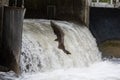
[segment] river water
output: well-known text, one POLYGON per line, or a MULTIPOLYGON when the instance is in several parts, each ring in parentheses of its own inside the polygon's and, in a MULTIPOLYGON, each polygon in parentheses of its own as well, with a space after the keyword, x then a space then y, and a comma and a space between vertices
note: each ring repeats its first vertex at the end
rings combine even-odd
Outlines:
POLYGON ((24 22, 23 35, 22 50, 20 68, 21 66, 21 74, 18 78, 11 70, 11 72, 5 73, 1 72, 0 74, 1 80, 120 80, 120 59, 113 59, 109 60, 109 59, 102 60, 101 56, 101 52, 98 50, 95 38, 92 35, 88 28, 82 25, 79 25, 72 23, 64 21, 54 21, 55 24, 59 26, 64 33, 65 34, 64 39, 64 43, 66 50, 67 50, 72 54, 67 54, 62 51, 62 50, 58 48, 58 42, 54 40, 58 37, 54 34, 53 30, 50 25, 50 21, 48 20, 25 20, 24 22))

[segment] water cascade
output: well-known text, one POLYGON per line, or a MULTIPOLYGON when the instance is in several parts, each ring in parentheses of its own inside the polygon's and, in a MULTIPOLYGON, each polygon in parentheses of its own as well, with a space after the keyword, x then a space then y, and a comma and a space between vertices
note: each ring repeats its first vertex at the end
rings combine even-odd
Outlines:
POLYGON ((25 21, 24 25, 23 44, 23 52, 21 58, 21 65, 22 71, 27 71, 29 72, 34 71, 32 72, 41 71, 45 71, 59 69, 65 68, 80 67, 88 66, 96 61, 98 61, 101 59, 100 54, 97 48, 97 46, 95 42, 95 40, 92 36, 89 30, 84 26, 79 26, 72 23, 65 22, 59 21, 55 23, 58 24, 60 26, 64 33, 64 42, 65 48, 72 54, 68 55, 62 50, 58 48, 58 42, 54 40, 58 37, 54 34, 54 33, 49 21, 37 21, 39 22, 33 21, 25 21))
POLYGON ((23 35, 22 52, 21 57, 21 61, 20 65, 22 74, 21 75, 19 78, 14 77, 12 77, 16 75, 11 72, 7 73, 0 73, 4 76, 0 76, 5 78, 5 80, 9 79, 14 80, 120 80, 119 73, 120 75, 120 67, 119 60, 117 59, 110 61, 108 60, 102 61, 101 57, 101 53, 99 51, 97 47, 96 41, 90 32, 88 28, 82 25, 79 25, 72 23, 64 21, 52 21, 57 25, 59 25, 60 29, 63 31, 64 35, 64 41, 65 49, 71 53, 72 54, 67 54, 62 50, 58 48, 59 43, 56 41, 57 37, 54 33, 54 32, 53 28, 52 28, 49 20, 25 20, 24 23, 23 35))

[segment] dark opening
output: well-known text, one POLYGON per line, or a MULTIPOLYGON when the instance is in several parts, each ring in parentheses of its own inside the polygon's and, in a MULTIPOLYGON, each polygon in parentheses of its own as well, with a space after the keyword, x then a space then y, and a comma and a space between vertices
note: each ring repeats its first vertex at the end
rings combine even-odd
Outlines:
POLYGON ((120 9, 112 8, 99 8, 91 7, 90 10, 90 29, 92 33, 97 40, 97 42, 98 44, 104 41, 114 39, 118 39, 116 40, 120 39, 120 9))

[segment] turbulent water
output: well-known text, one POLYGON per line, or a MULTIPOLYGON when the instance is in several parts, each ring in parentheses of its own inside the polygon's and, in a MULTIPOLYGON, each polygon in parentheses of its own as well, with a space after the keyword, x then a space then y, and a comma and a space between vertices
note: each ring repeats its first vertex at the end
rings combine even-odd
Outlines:
POLYGON ((58 37, 54 34, 54 33, 49 23, 51 22, 47 21, 37 21, 39 22, 33 21, 26 21, 24 25, 23 44, 23 53, 21 57, 21 67, 23 71, 29 72, 33 72, 42 71, 42 72, 47 71, 58 69, 63 69, 67 68, 80 67, 88 66, 96 61, 98 61, 101 59, 100 54, 97 48, 97 46, 95 42, 95 40, 89 31, 85 26, 79 26, 72 23, 64 22, 59 22, 61 21, 55 22, 55 23, 59 25, 63 31, 65 35, 64 38, 65 41, 64 42, 65 48, 72 54, 68 55, 58 48, 58 42, 54 40, 58 37))
POLYGON ((101 54, 98 49, 97 46, 96 42, 92 35, 87 27, 80 25, 75 24, 64 21, 54 21, 54 23, 60 26, 65 35, 64 38, 64 43, 66 50, 67 50, 72 54, 68 54, 68 55, 58 48, 58 42, 54 40, 58 37, 54 34, 54 32, 51 26, 50 25, 50 21, 48 20, 25 20, 24 25, 23 33, 23 37, 21 61, 20 65, 22 72, 21 76, 18 78, 14 76, 16 75, 12 72, 4 73, 1 72, 1 78, 5 78, 3 80, 11 79, 12 80, 120 80, 119 73, 120 75, 120 63, 119 59, 111 60, 113 61, 108 60, 102 61, 101 58, 101 54))

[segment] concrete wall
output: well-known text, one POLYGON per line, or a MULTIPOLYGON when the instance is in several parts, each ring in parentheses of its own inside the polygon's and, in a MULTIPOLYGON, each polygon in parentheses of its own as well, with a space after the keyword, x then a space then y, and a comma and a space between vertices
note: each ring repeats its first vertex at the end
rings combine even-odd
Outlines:
MULTIPOLYGON (((90 0, 24 0, 25 2, 25 6, 27 9, 25 18, 36 18, 40 19, 38 18, 51 19, 67 20, 78 21, 76 22, 81 22, 87 25, 89 24, 88 17, 89 19, 89 10, 90 0)), ((9 0, 0 0, 0 4, 7 5, 9 1, 9 0)))
POLYGON ((24 10, 25 12, 24 8, 12 7, 2 7, 1 6, 0 11, 2 11, 0 15, 0 22, 1 20, 0 25, 1 23, 0 28, 0 71, 7 71, 12 70, 18 74, 20 74, 20 66, 19 68, 20 62, 20 58, 22 43, 22 29, 23 25, 24 13, 25 13, 24 10), (4 14, 4 15, 2 14, 3 12, 4 14))
POLYGON ((118 39, 119 41, 120 37, 120 11, 119 9, 107 8, 91 8, 90 13, 90 29, 94 36, 97 40, 97 43, 102 43, 104 41, 114 39, 118 39))
POLYGON ((89 12, 88 4, 88 0, 25 0, 25 7, 27 8, 26 15, 25 17, 28 18, 39 18, 52 19, 67 20, 71 20, 81 22, 87 23, 88 25, 88 19, 85 18, 88 18, 88 10, 89 12))

